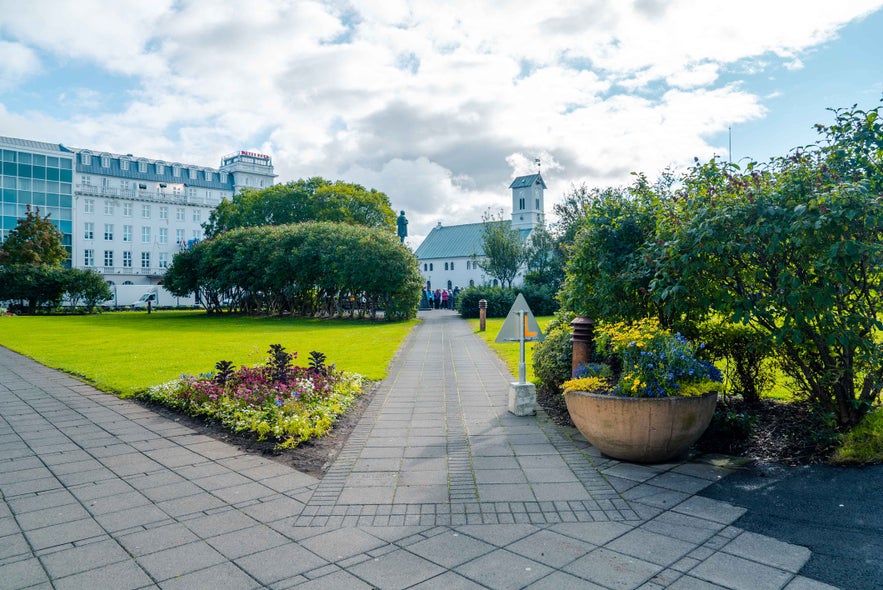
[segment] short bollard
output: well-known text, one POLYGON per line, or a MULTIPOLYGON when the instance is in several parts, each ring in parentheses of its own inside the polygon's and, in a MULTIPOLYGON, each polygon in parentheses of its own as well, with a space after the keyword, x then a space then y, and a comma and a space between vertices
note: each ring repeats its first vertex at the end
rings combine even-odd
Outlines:
POLYGON ((486 331, 486 316, 487 302, 484 298, 479 301, 480 324, 479 331, 486 331))
POLYGON ((149 299, 147 302, 147 314, 150 314, 152 310, 152 303, 149 299))
POLYGON ((593 339, 593 333, 594 323, 592 319, 582 316, 578 316, 570 323, 573 329, 572 340, 573 347, 572 358, 572 376, 580 365, 588 363, 592 359, 593 339))

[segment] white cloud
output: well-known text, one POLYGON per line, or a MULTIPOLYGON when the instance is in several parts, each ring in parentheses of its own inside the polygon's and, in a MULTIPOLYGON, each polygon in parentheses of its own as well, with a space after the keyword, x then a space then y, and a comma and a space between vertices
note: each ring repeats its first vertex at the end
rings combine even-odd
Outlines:
POLYGON ((729 80, 777 65, 800 67, 803 53, 835 38, 842 26, 880 7, 880 0, 832 4, 828 0, 730 3, 678 0, 511 2, 504 6, 460 0, 436 3, 415 0, 337 1, 195 1, 88 0, 73 4, 36 0, 25 3, 0 0, 1 90, 20 87, 32 93, 52 63, 112 73, 126 104, 115 111, 95 112, 102 103, 85 79, 65 91, 59 117, 0 109, 0 126, 5 133, 34 138, 34 130, 63 143, 209 165, 236 148, 257 149, 272 154, 281 181, 317 175, 360 183, 388 193, 395 208, 408 211, 412 240, 439 222, 477 222, 488 207, 509 207, 508 185, 513 175, 534 172, 533 159, 540 157, 550 204, 577 183, 603 184, 627 182, 632 169, 653 175, 667 166, 723 152, 707 139, 733 124, 764 117, 766 99, 729 80))

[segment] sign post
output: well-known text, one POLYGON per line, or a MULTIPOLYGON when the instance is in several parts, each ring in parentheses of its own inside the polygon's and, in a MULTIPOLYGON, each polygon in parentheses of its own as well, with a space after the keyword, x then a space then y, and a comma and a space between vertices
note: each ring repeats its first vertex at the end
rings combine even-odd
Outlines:
POLYGON ((531 383, 526 382, 525 343, 529 341, 542 341, 544 336, 523 295, 519 293, 495 341, 499 343, 518 341, 520 349, 518 382, 510 384, 509 397, 509 412, 519 416, 535 415, 536 411, 536 387, 531 383))

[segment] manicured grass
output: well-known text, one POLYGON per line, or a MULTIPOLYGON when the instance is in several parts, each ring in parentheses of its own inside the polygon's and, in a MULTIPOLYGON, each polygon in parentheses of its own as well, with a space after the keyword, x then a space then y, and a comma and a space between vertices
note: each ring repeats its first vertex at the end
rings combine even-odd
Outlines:
POLYGON ((358 373, 371 380, 382 379, 394 354, 415 322, 390 323, 361 321, 292 319, 230 316, 210 316, 200 311, 159 311, 149 315, 145 312, 122 312, 83 316, 0 316, 0 344, 45 364, 85 378, 103 390, 127 395, 187 374, 195 375, 212 371, 218 360, 230 360, 238 366, 265 362, 270 344, 280 343, 290 352, 298 352, 297 364, 307 365, 310 351, 317 350, 327 355, 327 362, 345 371, 358 373))
MULTIPOLYGON (((486 332, 479 332, 480 319, 467 319, 473 329, 507 365, 515 378, 518 377, 520 349, 519 342, 498 343, 494 342, 506 318, 487 318, 486 323, 486 332)), ((534 381, 534 376, 532 363, 534 342, 526 342, 525 349, 526 381, 530 383, 534 381)), ((536 318, 539 325, 544 334, 547 330, 549 322, 553 319, 553 316, 541 316, 536 318)))

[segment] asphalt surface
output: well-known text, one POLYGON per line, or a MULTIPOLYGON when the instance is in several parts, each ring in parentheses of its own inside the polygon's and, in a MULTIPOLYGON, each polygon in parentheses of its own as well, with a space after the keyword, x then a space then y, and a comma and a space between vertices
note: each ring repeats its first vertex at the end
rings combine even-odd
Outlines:
POLYGON ((842 468, 826 466, 810 466, 792 467, 769 464, 756 464, 722 479, 698 494, 746 508, 747 512, 732 524, 743 529, 809 548, 813 553, 801 571, 804 576, 846 589, 857 590, 883 589, 883 465, 860 468, 842 468))

